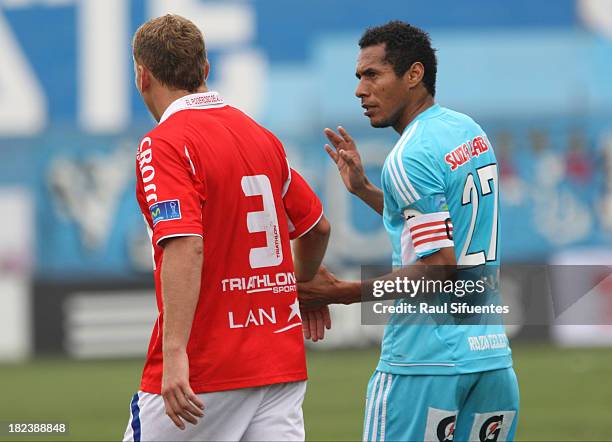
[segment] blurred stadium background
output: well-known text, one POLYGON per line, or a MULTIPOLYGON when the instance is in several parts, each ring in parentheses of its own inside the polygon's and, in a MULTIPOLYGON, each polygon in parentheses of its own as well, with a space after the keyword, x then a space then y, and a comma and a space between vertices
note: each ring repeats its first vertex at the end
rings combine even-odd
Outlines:
MULTIPOLYGON (((384 157, 397 138, 391 130, 372 130, 353 95, 357 40, 365 27, 400 18, 430 31, 439 59, 438 102, 475 117, 489 134, 501 164, 502 251, 504 263, 529 264, 612 264, 612 0, 499 1, 467 0, 353 2, 349 0, 289 2, 282 0, 0 0, 0 207, 4 210, 0 231, 0 422, 59 421, 70 424, 71 433, 54 440, 116 440, 122 436, 128 417, 128 401, 137 387, 144 354, 155 315, 149 241, 134 198, 134 155, 140 137, 153 125, 133 86, 130 41, 134 30, 149 17, 175 11, 190 18, 203 28, 212 64, 211 87, 274 131, 284 143, 293 166, 304 173, 323 200, 334 230, 327 264, 344 277, 359 277, 359 265, 388 262, 390 250, 382 224, 364 205, 347 195, 323 149, 322 128, 343 124, 359 142, 370 176, 377 177, 384 157)), ((504 295, 519 313, 509 328, 523 399, 518 437, 522 440, 612 440, 612 284, 601 284, 580 301, 591 325, 557 326, 546 321, 526 327, 524 317, 547 309, 543 300, 526 299, 525 279, 515 273, 504 280, 504 295)), ((305 409, 309 440, 359 440, 366 383, 375 365, 381 328, 361 325, 359 307, 334 309, 334 328, 324 342, 310 347, 309 356, 311 379, 305 409)))

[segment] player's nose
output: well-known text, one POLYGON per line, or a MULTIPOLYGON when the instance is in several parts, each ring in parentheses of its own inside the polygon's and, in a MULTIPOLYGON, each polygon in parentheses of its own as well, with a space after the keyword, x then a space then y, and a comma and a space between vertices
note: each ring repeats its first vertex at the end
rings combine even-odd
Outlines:
POLYGON ((359 98, 362 98, 368 95, 368 93, 367 89, 361 81, 360 81, 357 86, 355 92, 355 96, 359 98))

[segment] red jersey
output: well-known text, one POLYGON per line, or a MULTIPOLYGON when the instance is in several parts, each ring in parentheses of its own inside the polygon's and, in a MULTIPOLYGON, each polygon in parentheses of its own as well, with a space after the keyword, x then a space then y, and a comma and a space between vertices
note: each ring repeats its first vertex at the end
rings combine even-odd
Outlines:
POLYGON ((304 234, 317 224, 322 215, 322 204, 303 179, 289 168, 282 145, 274 135, 237 109, 225 104, 215 92, 184 96, 169 106, 158 125, 140 143, 137 158, 137 198, 151 234, 154 251, 156 296, 159 313, 152 335, 142 378, 141 390, 157 394, 161 393, 163 309, 160 277, 163 260, 162 240, 179 236, 203 236, 204 254, 200 293, 187 348, 190 366, 190 385, 196 393, 226 390, 305 380, 307 376, 304 347, 290 240, 304 234))

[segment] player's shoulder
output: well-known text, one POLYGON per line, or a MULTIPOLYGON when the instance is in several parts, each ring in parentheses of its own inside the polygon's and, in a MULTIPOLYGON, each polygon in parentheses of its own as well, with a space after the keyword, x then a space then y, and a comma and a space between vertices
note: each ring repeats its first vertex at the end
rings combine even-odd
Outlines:
POLYGON ((178 141, 184 137, 185 128, 187 123, 187 112, 178 112, 169 118, 163 121, 150 130, 144 137, 158 142, 162 144, 172 144, 177 141, 178 141))
POLYGON ((235 118, 239 118, 248 123, 252 128, 254 130, 258 132, 262 135, 272 140, 276 143, 280 143, 280 141, 272 131, 264 126, 247 113, 239 108, 235 108, 231 107, 232 111, 235 115, 235 118))
POLYGON ((210 128, 215 125, 221 125, 218 121, 217 109, 185 109, 174 113, 164 119, 144 136, 141 142, 148 141, 160 147, 164 146, 169 148, 173 146, 182 148, 187 139, 191 139, 190 134, 197 133, 199 137, 205 136, 210 128))
POLYGON ((177 153, 182 154, 187 144, 187 140, 185 127, 185 114, 188 112, 179 112, 154 127, 141 138, 138 148, 138 157, 144 154, 150 155, 154 158, 159 159, 167 157, 168 155, 173 156, 177 153))
POLYGON ((232 108, 235 113, 236 117, 242 119, 245 125, 240 127, 248 126, 251 134, 253 136, 257 139, 263 140, 264 143, 272 145, 284 154, 284 148, 282 143, 280 140, 271 130, 264 126, 248 114, 240 109, 236 108, 232 108))
POLYGON ((201 111, 196 114, 188 115, 185 121, 185 127, 187 131, 191 131, 202 132, 202 128, 212 129, 210 133, 219 134, 219 131, 230 134, 229 133, 237 130, 243 133, 247 133, 252 137, 257 138, 264 137, 280 143, 273 133, 262 125, 242 109, 230 105, 226 105, 221 108, 201 111))
POLYGON ((481 127, 469 115, 440 106, 436 104, 417 118, 405 132, 402 137, 406 146, 404 150, 409 157, 422 156, 437 158, 448 149, 464 142, 470 134, 478 135, 484 133, 481 127))
POLYGON ((419 120, 420 126, 420 130, 419 135, 424 138, 438 140, 467 131, 483 131, 473 118, 468 115, 436 104, 432 111, 426 111, 424 116, 419 120))
POLYGON ((399 155, 405 161, 411 162, 418 161, 429 161, 432 157, 432 147, 436 144, 435 139, 434 132, 428 120, 418 119, 410 124, 403 132, 394 149, 394 154, 399 155))
POLYGON ((440 121, 453 121, 460 122, 466 124, 476 124, 475 120, 467 114, 445 107, 439 106, 442 111, 440 114, 440 121))

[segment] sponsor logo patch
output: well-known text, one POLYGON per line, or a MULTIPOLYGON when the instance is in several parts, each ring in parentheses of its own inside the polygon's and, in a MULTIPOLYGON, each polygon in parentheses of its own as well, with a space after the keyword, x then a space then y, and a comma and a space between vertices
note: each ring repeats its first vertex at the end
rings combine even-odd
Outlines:
POLYGON ((427 423, 423 440, 425 441, 440 442, 453 442, 457 413, 457 411, 445 410, 428 407, 427 423))
POLYGON ((484 413, 476 413, 474 417, 474 423, 471 431, 469 440, 485 442, 503 442, 507 440, 507 437, 515 417, 516 411, 496 411, 498 412, 484 413))
POLYGON ((476 158, 490 149, 490 143, 487 137, 483 134, 465 142, 446 154, 445 159, 446 163, 450 166, 450 170, 453 171, 467 163, 473 158, 476 158))
POLYGON ((181 219, 181 215, 180 204, 179 200, 168 200, 166 201, 157 202, 150 207, 150 211, 152 219, 153 226, 155 226, 158 222, 163 221, 167 221, 172 220, 181 219))

